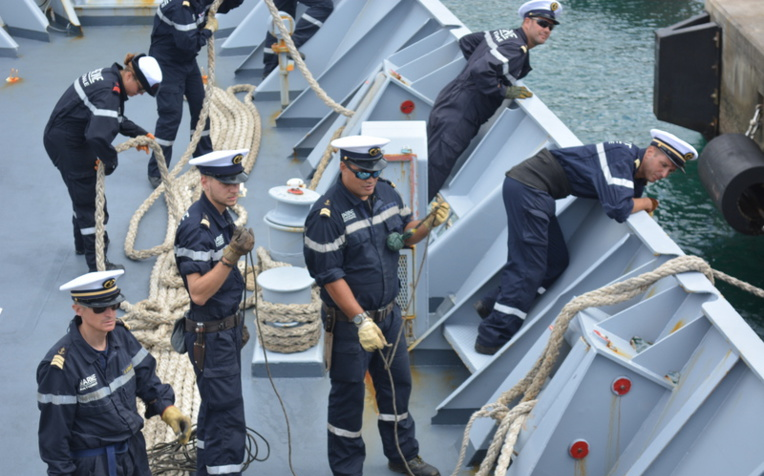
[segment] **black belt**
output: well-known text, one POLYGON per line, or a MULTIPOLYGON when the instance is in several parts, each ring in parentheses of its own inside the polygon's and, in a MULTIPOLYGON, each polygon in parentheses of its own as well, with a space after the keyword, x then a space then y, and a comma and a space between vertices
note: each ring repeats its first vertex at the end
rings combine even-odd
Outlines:
MULTIPOLYGON (((375 310, 366 310, 367 313, 374 322, 379 323, 385 320, 393 311, 395 304, 395 300, 394 300, 385 307, 375 310)), ((322 303, 322 309, 331 319, 349 322, 352 321, 352 317, 347 316, 338 308, 331 307, 324 303, 322 303)))
POLYGON ((241 323, 242 312, 238 312, 234 314, 219 320, 209 321, 197 321, 187 318, 185 320, 185 330, 191 332, 213 333, 227 330, 237 326, 241 323))

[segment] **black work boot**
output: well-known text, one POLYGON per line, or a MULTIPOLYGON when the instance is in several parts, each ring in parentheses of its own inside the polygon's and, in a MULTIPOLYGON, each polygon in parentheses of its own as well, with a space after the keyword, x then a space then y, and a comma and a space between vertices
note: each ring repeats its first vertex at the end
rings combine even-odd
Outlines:
POLYGON ((388 461, 388 468, 392 471, 413 476, 440 476, 440 472, 433 466, 423 461, 423 460, 419 455, 406 462, 410 471, 406 470, 406 464, 399 462, 388 461))

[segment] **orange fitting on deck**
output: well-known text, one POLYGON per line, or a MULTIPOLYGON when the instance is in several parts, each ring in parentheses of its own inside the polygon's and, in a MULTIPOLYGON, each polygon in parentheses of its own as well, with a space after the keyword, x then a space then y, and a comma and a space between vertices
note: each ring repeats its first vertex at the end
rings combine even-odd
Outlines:
POLYGON ((15 83, 21 80, 21 79, 18 75, 18 69, 14 68, 11 68, 11 70, 10 75, 6 78, 6 82, 9 83, 15 83))
POLYGON ((286 41, 282 39, 278 42, 273 44, 271 48, 273 52, 277 54, 280 53, 288 53, 289 51, 288 47, 285 42, 286 41))

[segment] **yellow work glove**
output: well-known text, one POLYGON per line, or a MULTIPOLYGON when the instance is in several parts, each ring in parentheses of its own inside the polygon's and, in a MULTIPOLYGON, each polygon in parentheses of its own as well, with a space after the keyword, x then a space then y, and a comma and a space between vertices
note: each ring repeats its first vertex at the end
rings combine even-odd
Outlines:
POLYGON ((368 352, 372 352, 376 350, 384 348, 388 344, 380 328, 375 324, 371 318, 366 317, 358 327, 358 332, 359 340, 363 349, 368 352))
POLYGON ((425 224, 430 230, 444 223, 447 219, 449 215, 450 211, 450 207, 448 203, 441 200, 437 200, 431 205, 429 217, 425 219, 425 224))
POLYGON ((532 97, 533 93, 528 90, 525 86, 508 86, 505 92, 505 98, 510 99, 523 99, 532 97))
POLYGON ((206 21, 206 24, 204 28, 209 30, 213 33, 217 31, 218 29, 218 22, 216 18, 212 17, 208 17, 206 21))
POLYGON ((238 225, 233 233, 231 241, 223 250, 223 256, 229 264, 235 265, 239 260, 241 256, 246 254, 252 250, 254 246, 254 234, 252 228, 247 229, 238 225))
POLYGON ((171 405, 164 410, 161 417, 166 424, 172 428, 178 438, 179 443, 182 445, 186 444, 189 440, 192 427, 192 423, 189 417, 183 414, 178 408, 173 405, 171 405))
MULTIPOLYGON (((138 145, 137 144, 136 149, 140 151, 144 151, 147 154, 149 154, 149 149, 148 145, 138 145)), ((155 139, 155 136, 151 133, 147 133, 146 136, 151 139, 155 139)))

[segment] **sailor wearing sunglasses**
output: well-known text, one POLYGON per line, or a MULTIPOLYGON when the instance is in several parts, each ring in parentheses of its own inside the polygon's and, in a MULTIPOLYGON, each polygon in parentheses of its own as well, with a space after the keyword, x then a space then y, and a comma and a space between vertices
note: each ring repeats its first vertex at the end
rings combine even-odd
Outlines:
POLYGON ((529 50, 546 42, 555 26, 563 9, 559 1, 533 0, 523 4, 518 11, 523 24, 515 30, 500 29, 469 34, 459 39, 459 45, 467 63, 459 75, 444 87, 436 98, 427 124, 428 144, 428 199, 432 199, 444 185, 459 157, 467 148, 479 129, 499 108, 505 99, 515 100, 529 98, 533 94, 525 87, 516 83, 530 72, 529 50))
POLYGON ((328 406, 328 457, 333 476, 362 475, 366 448, 361 435, 365 390, 364 377, 368 370, 374 385, 379 413, 379 430, 389 468, 393 471, 421 476, 438 476, 440 472, 420 457, 414 422, 408 408, 412 382, 406 345, 392 346, 402 325, 401 310, 396 301, 400 288, 398 273, 400 246, 390 246, 389 237, 394 236, 402 239, 402 245, 412 245, 426 237, 431 229, 443 223, 449 215, 448 203, 436 203, 425 220, 414 220, 411 211, 389 181, 379 176, 387 164, 382 149, 390 140, 366 136, 348 136, 333 141, 331 145, 340 151, 340 178, 313 206, 305 222, 304 253, 307 269, 321 288, 322 312, 326 334, 325 350, 330 367, 331 388, 328 406), (391 377, 385 368, 388 362, 391 377))
POLYGON ((192 421, 173 405, 175 397, 170 385, 162 383, 156 374, 156 361, 116 316, 116 311, 124 298, 115 282, 125 271, 118 269, 87 273, 61 286, 59 290, 71 292, 75 314, 67 333, 48 352, 37 368, 39 422, 39 448, 42 459, 48 466, 48 474, 94 474, 114 476, 121 474, 150 476, 145 440, 141 432, 145 420, 137 411, 136 396, 145 403, 145 418, 160 415, 179 437, 179 442, 184 445, 190 437, 192 421))

